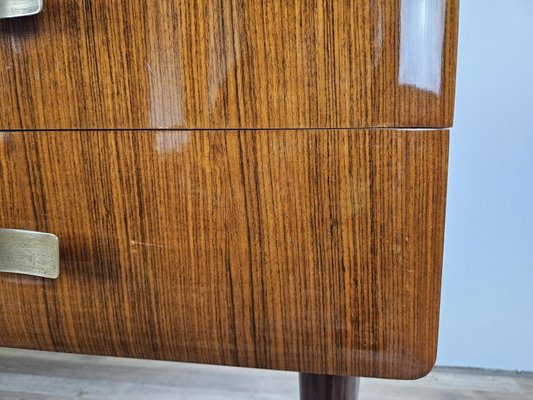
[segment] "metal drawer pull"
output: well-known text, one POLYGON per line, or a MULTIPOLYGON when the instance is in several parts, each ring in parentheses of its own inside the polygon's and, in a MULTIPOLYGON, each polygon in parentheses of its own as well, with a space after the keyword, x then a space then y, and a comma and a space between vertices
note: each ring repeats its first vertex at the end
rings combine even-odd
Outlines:
POLYGON ((59 242, 58 237, 52 234, 8 229, 0 229, 0 272, 14 273, 28 275, 53 279, 57 279, 59 275, 59 242))
POLYGON ((37 14, 41 12, 43 7, 43 0, 0 0, 0 19, 7 18, 13 18, 20 17, 29 16, 37 14))

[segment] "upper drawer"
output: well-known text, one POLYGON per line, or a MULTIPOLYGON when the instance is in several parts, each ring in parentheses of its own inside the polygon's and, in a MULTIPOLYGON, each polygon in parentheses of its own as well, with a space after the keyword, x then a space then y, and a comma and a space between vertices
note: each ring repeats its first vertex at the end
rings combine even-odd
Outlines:
POLYGON ((33 17, 0 21, 0 129, 169 128, 302 128, 422 127, 448 127, 453 121, 458 0, 197 0, 193 1, 179 0, 45 0, 43 14, 33 17))

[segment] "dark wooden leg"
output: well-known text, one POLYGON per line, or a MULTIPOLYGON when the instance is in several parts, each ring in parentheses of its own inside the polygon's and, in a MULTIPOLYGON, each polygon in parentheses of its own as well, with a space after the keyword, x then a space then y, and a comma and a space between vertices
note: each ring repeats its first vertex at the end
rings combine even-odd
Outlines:
POLYGON ((320 375, 300 373, 299 382, 300 380, 300 400, 357 400, 359 389, 359 378, 324 375, 320 375))

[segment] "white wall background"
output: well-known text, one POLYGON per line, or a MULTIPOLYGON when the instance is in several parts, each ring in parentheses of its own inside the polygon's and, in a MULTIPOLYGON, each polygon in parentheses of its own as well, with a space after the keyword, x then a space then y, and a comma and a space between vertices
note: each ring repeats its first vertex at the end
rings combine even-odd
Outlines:
POLYGON ((526 370, 533 371, 533 0, 462 0, 460 14, 459 62, 455 127, 452 131, 441 323, 438 364, 443 365, 526 370))

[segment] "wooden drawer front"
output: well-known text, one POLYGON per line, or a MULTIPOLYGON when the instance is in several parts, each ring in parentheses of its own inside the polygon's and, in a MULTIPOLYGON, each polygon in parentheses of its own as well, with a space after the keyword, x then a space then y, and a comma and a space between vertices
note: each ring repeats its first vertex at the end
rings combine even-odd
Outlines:
POLYGON ((299 1, 287 0, 105 0, 46 0, 43 13, 36 17, 0 21, 0 129, 179 128, 333 128, 390 127, 450 127, 453 118, 458 0, 423 1, 375 0, 342 1, 338 0, 299 1))
POLYGON ((60 237, 61 273, 58 281, 0 273, 0 346, 290 370, 343 375, 412 378, 426 373, 433 365, 436 349, 446 187, 448 131, 359 130, 263 131, 26 132, 0 134, 0 227, 52 232, 60 237))

